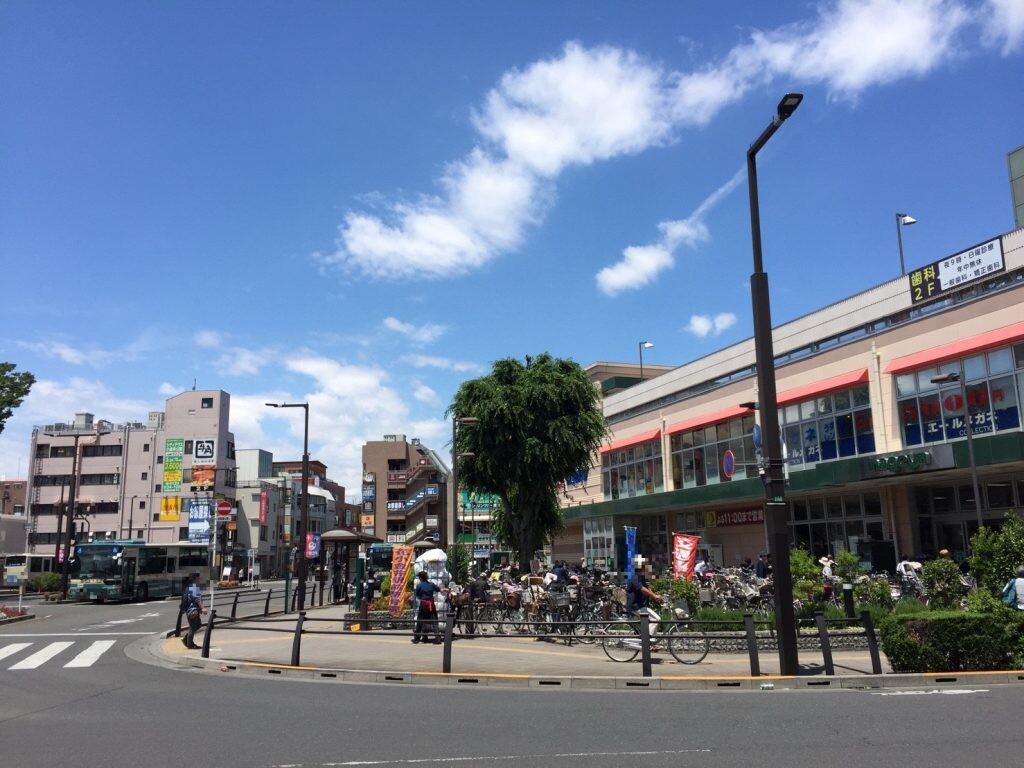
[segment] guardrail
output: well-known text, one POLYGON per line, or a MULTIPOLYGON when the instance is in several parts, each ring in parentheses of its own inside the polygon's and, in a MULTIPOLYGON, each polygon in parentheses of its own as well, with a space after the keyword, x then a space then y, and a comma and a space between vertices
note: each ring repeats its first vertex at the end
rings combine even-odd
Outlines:
MULTIPOLYGON (((209 649, 214 630, 280 632, 293 634, 290 666, 301 666, 302 635, 338 635, 364 638, 388 636, 408 637, 418 620, 410 617, 371 619, 364 614, 357 619, 309 617, 306 611, 300 611, 296 619, 289 617, 269 618, 271 597, 268 593, 263 613, 242 617, 237 616, 238 594, 232 604, 230 616, 218 618, 217 609, 211 608, 202 647, 202 658, 209 658, 209 649), (313 629, 308 626, 318 623, 339 623, 342 629, 313 629), (238 623, 247 618, 254 619, 253 626, 243 626, 238 623), (294 627, 278 628, 271 625, 293 622, 294 627)), ((588 621, 508 621, 488 622, 499 629, 489 639, 528 637, 566 642, 567 646, 579 641, 573 634, 579 627, 592 627, 596 643, 602 642, 602 633, 613 624, 635 626, 639 638, 642 676, 652 677, 652 654, 656 641, 670 641, 680 635, 652 631, 651 620, 644 614, 637 619, 620 619, 588 621), (504 627, 511 627, 520 631, 504 632, 504 627), (539 631, 522 633, 524 627, 539 631)), ((835 675, 835 667, 832 655, 829 624, 861 625, 867 642, 873 674, 882 674, 878 643, 870 612, 863 611, 859 619, 826 619, 822 613, 816 613, 814 619, 821 650, 825 675, 835 675)), ((686 620, 678 623, 692 628, 706 639, 703 627, 735 624, 743 629, 731 634, 731 638, 745 640, 752 678, 761 676, 758 640, 756 628, 757 624, 771 624, 770 620, 755 620, 752 615, 746 615, 741 622, 686 620)), ((442 624, 437 621, 425 621, 427 634, 442 635, 442 673, 452 673, 452 647, 457 627, 466 634, 473 635, 472 626, 480 622, 472 618, 458 619, 454 611, 448 612, 442 624)), ((730 633, 715 631, 715 639, 730 638, 730 633)), ((665 626, 674 627, 678 622, 667 621, 665 626)), ((180 614, 175 635, 180 634, 180 614)))

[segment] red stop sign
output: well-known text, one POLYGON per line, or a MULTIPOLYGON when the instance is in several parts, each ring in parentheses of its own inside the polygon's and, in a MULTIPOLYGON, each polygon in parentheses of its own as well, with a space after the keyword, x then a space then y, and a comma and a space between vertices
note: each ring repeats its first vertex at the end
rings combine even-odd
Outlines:
POLYGON ((222 500, 217 502, 216 507, 216 512, 218 516, 230 516, 232 512, 232 503, 227 500, 222 500))

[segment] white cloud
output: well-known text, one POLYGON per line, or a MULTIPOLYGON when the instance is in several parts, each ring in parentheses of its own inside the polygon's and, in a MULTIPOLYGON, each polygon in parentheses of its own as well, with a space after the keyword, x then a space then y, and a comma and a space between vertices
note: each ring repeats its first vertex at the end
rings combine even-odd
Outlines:
POLYGON ((223 342, 223 338, 221 333, 213 330, 202 330, 196 332, 193 337, 194 343, 198 346, 204 348, 215 348, 220 346, 223 342))
POLYGON ((393 317, 386 317, 383 322, 385 328, 408 337, 412 341, 423 344, 434 342, 446 333, 448 327, 438 324, 428 323, 418 327, 412 324, 403 322, 393 317))
POLYGON ((717 336, 735 324, 737 320, 736 315, 730 312, 716 314, 713 318, 708 315, 692 315, 688 324, 684 329, 700 338, 704 338, 710 335, 717 336))
POLYGON ((261 369, 273 359, 274 354, 273 350, 252 350, 239 347, 235 347, 226 350, 214 361, 213 366, 217 373, 222 375, 251 376, 258 375, 261 369))
POLYGON ((437 393, 430 387, 424 384, 418 384, 413 391, 413 397, 419 402, 430 405, 435 405, 439 403, 439 399, 437 393))
POLYGON ((158 393, 169 398, 185 391, 185 388, 168 382, 162 382, 158 388, 158 393))
POLYGON ((478 364, 466 361, 458 361, 442 357, 422 355, 417 354, 404 356, 401 360, 417 368, 437 368, 459 372, 478 372, 484 369, 478 364))
POLYGON ((1002 55, 1006 56, 1018 50, 1024 42, 1024 2, 1020 0, 988 0, 979 13, 984 32, 984 39, 986 43, 994 47, 1000 47, 1002 55))

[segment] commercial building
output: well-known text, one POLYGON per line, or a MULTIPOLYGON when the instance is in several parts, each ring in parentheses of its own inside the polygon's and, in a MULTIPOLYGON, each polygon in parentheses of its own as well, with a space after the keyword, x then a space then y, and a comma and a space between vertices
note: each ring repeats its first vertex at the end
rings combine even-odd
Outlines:
POLYGON ((407 441, 405 434, 384 435, 383 440, 367 442, 362 448, 363 478, 360 526, 362 532, 375 536, 393 544, 404 544, 432 538, 439 542, 450 541, 453 522, 451 511, 449 481, 450 471, 439 455, 416 438, 407 441))
MULTIPOLYGON (((970 246, 915 271, 776 327, 773 332, 779 419, 787 479, 786 494, 790 540, 818 555, 844 549, 856 552, 874 569, 891 569, 900 553, 926 556, 945 546, 961 559, 978 524, 998 525, 1007 513, 1024 514, 1024 440, 1020 411, 1024 388, 1024 229, 970 246)), ((638 550, 657 564, 668 566, 672 532, 697 534, 716 562, 731 566, 767 548, 763 518, 764 488, 759 444, 754 342, 748 339, 649 379, 629 381, 619 367, 598 363, 588 369, 594 382, 605 390, 603 408, 612 436, 590 469, 567 483, 563 503, 567 530, 554 544, 554 556, 616 568, 624 567, 625 526, 637 527, 638 550)))

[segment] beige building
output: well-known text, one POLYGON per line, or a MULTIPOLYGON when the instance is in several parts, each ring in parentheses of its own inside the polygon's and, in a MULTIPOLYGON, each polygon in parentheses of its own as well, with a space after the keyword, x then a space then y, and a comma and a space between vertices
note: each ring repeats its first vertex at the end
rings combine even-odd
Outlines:
POLYGON ((30 517, 30 552, 55 552, 72 515, 77 539, 141 539, 153 543, 207 540, 208 526, 205 521, 217 500, 235 501, 236 466, 234 438, 229 429, 230 394, 219 390, 186 391, 167 400, 165 411, 150 412, 147 423, 114 424, 87 413, 76 414, 74 422, 33 427, 30 449, 30 472, 27 500, 30 517))
MULTIPOLYGON (((945 546, 961 559, 978 524, 998 525, 1007 513, 1024 514, 1024 441, 1020 410, 1024 390, 1024 229, 958 251, 925 267, 773 329, 780 427, 787 479, 786 500, 791 541, 819 555, 847 548, 876 569, 891 569, 900 553, 927 556, 945 546), (954 378, 963 370, 964 387, 954 378)), ((554 556, 619 569, 625 565, 625 527, 636 527, 638 551, 662 566, 669 566, 673 532, 695 534, 717 562, 731 566, 766 549, 757 410, 754 344, 750 338, 652 378, 623 387, 624 373, 605 363, 590 366, 591 377, 605 390, 603 409, 612 436, 590 469, 565 488, 566 532, 554 545, 554 556)))

